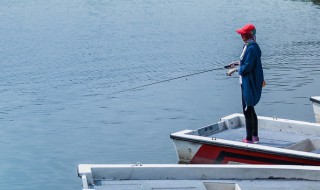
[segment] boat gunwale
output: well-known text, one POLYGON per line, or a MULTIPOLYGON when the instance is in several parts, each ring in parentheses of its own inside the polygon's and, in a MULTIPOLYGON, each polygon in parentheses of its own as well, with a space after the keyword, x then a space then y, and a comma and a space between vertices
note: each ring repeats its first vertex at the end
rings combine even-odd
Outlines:
MULTIPOLYGON (((232 172, 223 173, 230 177, 223 177, 219 175, 220 173, 215 170, 222 169, 239 170, 243 169, 247 171, 255 172, 260 169, 267 171, 283 171, 288 172, 294 170, 309 172, 316 172, 318 175, 320 171, 320 166, 296 165, 270 165, 260 164, 252 165, 244 164, 234 165, 230 165, 200 164, 144 164, 138 163, 136 164, 79 164, 77 171, 79 177, 87 176, 86 180, 88 180, 89 184, 93 184, 93 181, 98 180, 118 181, 119 180, 160 180, 158 179, 152 179, 152 176, 148 175, 143 175, 147 179, 134 179, 133 174, 138 174, 132 171, 135 170, 144 170, 143 173, 147 170, 151 170, 153 174, 155 169, 160 171, 164 173, 173 174, 172 172, 168 171, 168 169, 184 170, 185 169, 199 170, 203 169, 210 172, 212 176, 217 176, 213 178, 204 175, 200 175, 194 172, 184 174, 186 179, 172 178, 162 178, 160 179, 173 180, 185 180, 190 176, 198 176, 196 180, 212 180, 235 179, 231 176, 235 174, 232 172), (120 175, 116 178, 108 176, 104 176, 104 178, 98 178, 103 174, 115 174, 121 172, 125 173, 120 175), (112 169, 117 169, 120 171, 116 172, 112 171, 112 169)), ((281 176, 268 176, 266 177, 264 172, 259 172, 259 174, 263 176, 252 175, 253 177, 243 177, 238 178, 239 180, 266 179, 280 179, 314 181, 320 181, 320 175, 315 176, 310 174, 310 177, 306 177, 305 175, 300 178, 294 178, 281 176)), ((290 172, 290 174, 295 175, 290 172)))
POLYGON ((310 101, 320 104, 320 96, 316 96, 314 97, 310 97, 310 101))

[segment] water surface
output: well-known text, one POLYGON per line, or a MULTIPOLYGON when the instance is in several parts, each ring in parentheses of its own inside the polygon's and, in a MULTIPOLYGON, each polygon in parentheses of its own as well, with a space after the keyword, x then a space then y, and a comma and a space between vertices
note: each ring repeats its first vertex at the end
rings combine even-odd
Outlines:
POLYGON ((257 40, 263 52, 262 59, 267 86, 264 90, 262 99, 256 109, 259 115, 280 117, 315 122, 309 97, 319 95, 320 53, 320 10, 318 1, 296 1, 274 0, 253 1, 183 0, 170 1, 166 0, 152 1, 143 0, 135 1, 123 0, 79 1, 73 0, 65 1, 33 0, 29 1, 3 0, 0 4, 0 41, 1 45, 0 78, 0 189, 81 189, 81 181, 77 177, 76 166, 81 163, 177 163, 174 147, 169 137, 170 133, 185 129, 195 129, 214 122, 226 115, 241 111, 240 91, 237 76, 226 77, 223 65, 239 58, 243 43, 234 30, 251 21, 257 28, 257 40), (116 94, 112 93, 213 68, 218 70, 116 94))

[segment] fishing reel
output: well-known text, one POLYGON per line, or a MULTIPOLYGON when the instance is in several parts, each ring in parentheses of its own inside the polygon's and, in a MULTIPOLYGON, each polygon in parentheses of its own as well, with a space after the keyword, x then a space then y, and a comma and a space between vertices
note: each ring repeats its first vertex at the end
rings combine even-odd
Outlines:
POLYGON ((240 64, 240 62, 239 61, 236 61, 232 62, 228 65, 223 68, 229 69, 226 74, 227 76, 231 76, 233 73, 237 71, 237 66, 241 65, 240 64))

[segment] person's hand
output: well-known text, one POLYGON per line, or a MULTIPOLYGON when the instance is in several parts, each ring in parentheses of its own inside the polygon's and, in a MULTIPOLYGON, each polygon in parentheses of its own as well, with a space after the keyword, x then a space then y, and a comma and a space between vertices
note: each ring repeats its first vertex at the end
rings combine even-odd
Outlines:
POLYGON ((240 62, 238 61, 234 61, 232 62, 226 66, 225 67, 226 69, 230 69, 235 68, 235 67, 240 65, 240 62))
POLYGON ((226 74, 227 76, 231 76, 233 73, 237 71, 237 68, 231 68, 233 69, 229 69, 226 74))
POLYGON ((264 81, 263 80, 262 87, 265 87, 266 86, 266 82, 264 81))

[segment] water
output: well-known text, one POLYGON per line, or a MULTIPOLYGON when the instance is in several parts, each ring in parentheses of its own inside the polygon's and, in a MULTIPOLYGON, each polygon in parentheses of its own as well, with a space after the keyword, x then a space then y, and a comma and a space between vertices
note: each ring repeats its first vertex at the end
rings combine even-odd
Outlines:
POLYGON ((81 181, 77 177, 76 166, 81 163, 177 163, 174 147, 169 137, 170 133, 185 129, 194 129, 214 122, 226 115, 241 111, 240 91, 237 76, 226 77, 224 69, 146 87, 141 89, 115 94, 111 93, 134 87, 214 68, 219 68, 231 61, 239 59, 243 42, 234 30, 249 22, 255 23, 257 30, 257 39, 263 53, 262 58, 267 86, 264 90, 262 99, 256 109, 259 115, 280 117, 314 122, 310 96, 319 95, 320 53, 320 12, 319 1, 293 1, 275 0, 253 1, 169 0, 149 1, 145 0, 133 1, 45 0, 1 0, 0 5, 0 71, 0 189, 81 189, 81 181))

